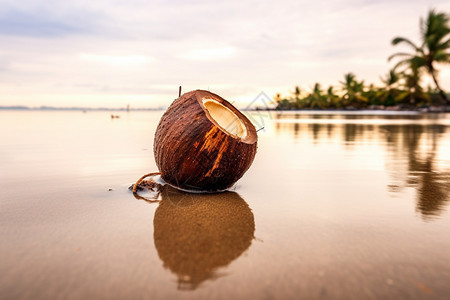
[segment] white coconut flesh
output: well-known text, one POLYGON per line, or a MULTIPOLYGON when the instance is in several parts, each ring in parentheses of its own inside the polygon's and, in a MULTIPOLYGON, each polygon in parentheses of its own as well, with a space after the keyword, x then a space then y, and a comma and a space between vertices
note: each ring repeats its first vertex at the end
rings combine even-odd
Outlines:
POLYGON ((246 127, 236 114, 228 108, 220 103, 212 99, 203 99, 203 104, 211 116, 218 125, 225 131, 231 135, 236 136, 242 139, 247 136, 247 132, 246 127))

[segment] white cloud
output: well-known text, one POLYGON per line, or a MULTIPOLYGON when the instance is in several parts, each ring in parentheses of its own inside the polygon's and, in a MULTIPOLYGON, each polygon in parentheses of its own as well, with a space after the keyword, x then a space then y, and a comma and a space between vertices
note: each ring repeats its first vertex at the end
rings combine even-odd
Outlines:
MULTIPOLYGON (((111 1, 103 0, 17 1, 3 0, 0 9, 0 105, 58 105, 73 106, 88 99, 97 106, 124 106, 129 99, 131 106, 158 106, 172 101, 178 85, 183 85, 183 90, 204 88, 234 99, 248 99, 262 91, 272 95, 293 89, 296 84, 307 90, 317 81, 324 87, 338 84, 344 73, 351 72, 367 82, 379 83, 379 77, 389 70, 388 55, 403 49, 389 45, 392 38, 399 35, 417 40, 419 33, 419 20, 431 6, 450 13, 450 2, 437 0, 421 1, 369 1, 357 0, 331 1, 225 1, 111 1)), ((450 74, 447 67, 440 74, 443 88, 450 87, 450 74)))
POLYGON ((200 60, 200 61, 204 60, 208 61, 213 60, 218 60, 228 58, 236 54, 237 50, 233 47, 221 47, 217 48, 203 48, 195 49, 191 50, 186 53, 183 53, 179 55, 181 58, 185 58, 191 60, 200 60))
POLYGON ((97 54, 83 53, 79 55, 81 60, 92 62, 98 62, 104 64, 112 65, 117 66, 124 67, 136 65, 147 64, 152 62, 155 60, 153 57, 142 55, 111 55, 97 54))

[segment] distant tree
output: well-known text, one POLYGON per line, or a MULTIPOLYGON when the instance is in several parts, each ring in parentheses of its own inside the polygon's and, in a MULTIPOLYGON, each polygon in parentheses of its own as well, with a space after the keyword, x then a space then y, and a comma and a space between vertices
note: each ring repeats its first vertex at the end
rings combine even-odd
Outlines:
POLYGON ((312 91, 307 97, 309 105, 312 108, 326 108, 327 104, 326 101, 326 97, 323 93, 323 92, 319 83, 315 83, 315 84, 312 91))
POLYGON ((381 78, 381 81, 385 84, 386 88, 392 88, 399 82, 400 78, 400 74, 399 74, 393 69, 389 71, 389 73, 383 78, 381 78))
POLYGON ((380 104, 387 105, 392 105, 396 104, 396 99, 398 96, 400 91, 397 87, 402 76, 393 69, 388 72, 385 77, 380 78, 382 82, 383 82, 385 86, 379 89, 376 94, 376 98, 380 104))
POLYGON ((277 105, 276 109, 280 110, 284 110, 291 109, 291 105, 289 100, 283 98, 280 93, 277 93, 275 97, 275 101, 277 104, 277 105))
POLYGON ((341 106, 340 104, 339 97, 334 93, 334 89, 333 86, 329 86, 329 87, 327 90, 326 99, 327 105, 328 107, 337 108, 341 106))
POLYGON ((277 102, 277 109, 282 110, 287 110, 292 108, 291 104, 290 104, 289 100, 285 99, 283 99, 277 102))
POLYGON ((426 19, 425 20, 421 18, 420 22, 421 40, 420 46, 408 39, 403 37, 397 37, 392 40, 392 45, 404 44, 408 45, 414 51, 411 53, 399 52, 390 56, 388 60, 395 58, 401 58, 395 66, 394 69, 403 66, 409 67, 413 66, 419 69, 425 68, 431 76, 443 100, 449 105, 449 101, 446 94, 440 86, 437 77, 437 71, 435 67, 435 63, 450 63, 450 38, 449 15, 443 13, 439 13, 434 10, 430 10, 426 19))
POLYGON ((367 105, 368 100, 362 95, 364 88, 364 81, 359 82, 356 80, 356 76, 352 73, 344 74, 344 81, 340 82, 342 86, 342 90, 344 94, 341 99, 344 106, 362 107, 367 105))
POLYGON ((275 101, 278 102, 282 100, 282 97, 280 93, 277 93, 275 97, 274 98, 275 101))
POLYGON ((295 97, 296 100, 300 99, 301 91, 298 85, 297 87, 296 85, 294 93, 295 97))
POLYGON ((378 96, 378 93, 380 89, 376 87, 375 86, 374 84, 370 84, 365 90, 363 90, 362 96, 366 98, 369 104, 373 104, 376 105, 380 104, 380 100, 378 96))
POLYGON ((411 64, 407 71, 404 73, 402 75, 403 86, 405 90, 399 93, 396 97, 396 101, 410 104, 415 105, 421 102, 429 102, 429 96, 424 91, 420 84, 422 73, 420 67, 414 64, 415 60, 410 61, 410 65, 411 64))

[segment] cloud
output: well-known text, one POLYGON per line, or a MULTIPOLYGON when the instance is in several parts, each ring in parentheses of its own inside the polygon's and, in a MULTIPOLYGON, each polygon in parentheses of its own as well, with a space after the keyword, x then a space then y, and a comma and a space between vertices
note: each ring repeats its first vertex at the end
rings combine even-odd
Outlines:
POLYGON ((152 56, 138 55, 113 55, 95 54, 83 53, 79 55, 81 60, 85 60, 91 62, 98 62, 104 64, 123 67, 146 64, 153 62, 155 60, 152 56))
POLYGON ((21 36, 27 36, 41 38, 46 38, 63 37, 71 35, 81 35, 99 33, 98 24, 95 23, 99 19, 99 15, 89 11, 77 9, 66 11, 60 11, 56 8, 51 8, 39 7, 34 9, 29 7, 23 8, 17 7, 5 6, 0 9, 0 35, 21 36))
POLYGON ((189 51, 185 53, 180 54, 180 57, 185 58, 189 60, 198 60, 202 61, 204 60, 208 61, 215 60, 220 60, 222 59, 231 57, 236 54, 237 50, 233 47, 227 46, 229 47, 208 48, 204 48, 194 49, 189 51))
POLYGON ((0 17, 0 34, 15 35, 38 36, 45 37, 56 36, 60 36, 76 32, 82 32, 84 31, 70 24, 66 24, 57 20, 50 20, 44 17, 38 15, 17 11, 9 11, 8 13, 4 14, 0 17))
MULTIPOLYGON (((81 101, 89 94, 89 101, 99 101, 99 105, 122 105, 122 101, 137 101, 132 106, 144 106, 166 104, 172 100, 178 86, 183 84, 183 90, 205 88, 235 99, 253 97, 263 90, 270 95, 291 90, 296 84, 307 90, 318 81, 325 87, 331 84, 337 85, 344 73, 354 72, 361 81, 379 83, 379 76, 387 72, 390 66, 386 59, 390 54, 403 49, 390 46, 391 39, 397 34, 417 40, 419 33, 419 17, 424 16, 429 8, 435 7, 439 10, 450 11, 450 2, 438 0, 414 1, 399 0, 389 1, 346 0, 336 1, 281 0, 276 2, 250 1, 165 1, 53 0, 42 1, 20 0, 3 0, 0 9, 0 102, 21 100, 24 105, 31 98, 39 104, 54 105, 53 101, 81 101), (115 92, 122 97, 113 97, 115 92)), ((444 70, 440 74, 443 87, 450 86, 450 74, 444 70)))

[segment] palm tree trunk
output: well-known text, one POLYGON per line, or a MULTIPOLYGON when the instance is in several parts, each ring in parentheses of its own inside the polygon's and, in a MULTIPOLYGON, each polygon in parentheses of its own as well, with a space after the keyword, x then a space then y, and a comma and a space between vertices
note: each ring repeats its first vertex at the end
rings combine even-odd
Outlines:
POLYGON ((438 83, 434 69, 432 69, 431 68, 430 73, 435 84, 437 89, 438 89, 439 93, 439 94, 444 101, 446 105, 450 105, 450 102, 446 95, 446 94, 441 88, 438 83))

